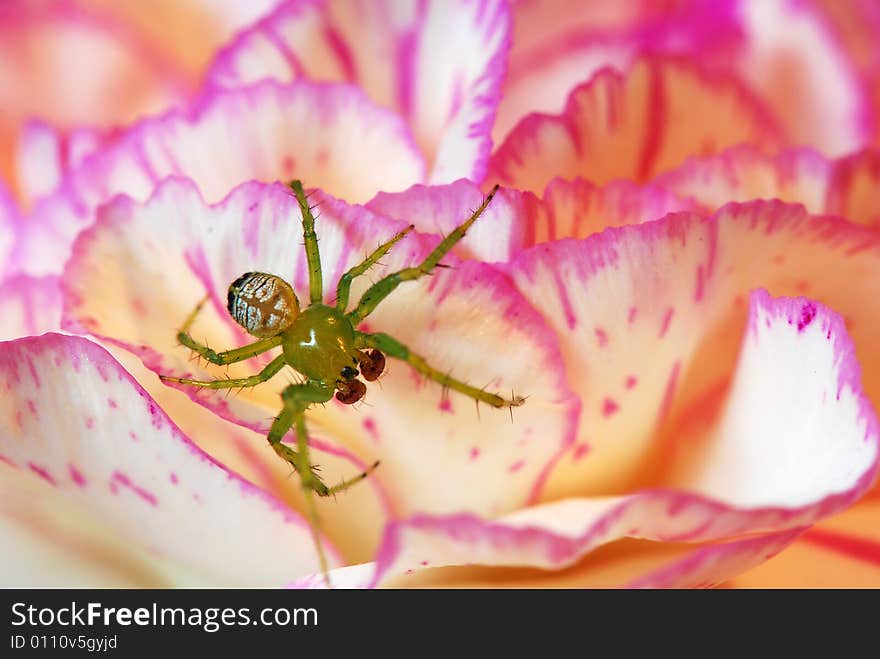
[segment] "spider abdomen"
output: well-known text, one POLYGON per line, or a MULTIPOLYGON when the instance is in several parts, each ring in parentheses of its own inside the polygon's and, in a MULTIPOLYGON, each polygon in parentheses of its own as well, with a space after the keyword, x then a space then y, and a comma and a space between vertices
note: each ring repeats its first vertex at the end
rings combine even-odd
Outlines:
POLYGON ((250 272, 242 275, 228 287, 228 310, 233 319, 251 335, 262 338, 276 336, 290 326, 299 314, 299 306, 297 298, 291 286, 279 276, 258 272, 250 272))

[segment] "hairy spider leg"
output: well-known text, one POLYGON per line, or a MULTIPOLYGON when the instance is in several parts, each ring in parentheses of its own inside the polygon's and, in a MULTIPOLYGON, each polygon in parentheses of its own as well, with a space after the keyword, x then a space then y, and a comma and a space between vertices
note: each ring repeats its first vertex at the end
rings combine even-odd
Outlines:
POLYGON ((482 203, 466 221, 457 227, 439 243, 437 247, 417 266, 404 269, 386 276, 371 286, 361 297, 356 308, 347 315, 355 327, 363 320, 389 295, 403 282, 417 279, 430 273, 439 263, 442 258, 465 236, 468 229, 482 214, 491 202, 499 187, 497 184, 486 197, 482 203))
POLYGON ((344 313, 349 301, 350 290, 353 279, 363 274, 414 228, 414 225, 410 225, 398 233, 391 239, 385 243, 380 245, 374 252, 367 257, 359 264, 353 267, 340 277, 337 286, 337 296, 336 308, 344 313))
POLYGON ((305 412, 312 404, 330 401, 334 390, 323 383, 312 381, 304 384, 287 386, 282 393, 283 408, 272 424, 267 439, 277 455, 289 463, 299 475, 310 520, 310 527, 324 578, 328 587, 332 587, 329 577, 329 567, 320 537, 320 527, 313 494, 324 497, 344 491, 367 476, 379 465, 377 461, 369 469, 354 477, 331 487, 324 484, 314 471, 309 456, 308 438, 305 419, 305 412), (282 443, 282 439, 292 426, 295 426, 297 438, 297 452, 282 443))
POLYGON ((237 388, 254 387, 269 380, 283 368, 286 363, 284 355, 280 355, 275 358, 257 374, 247 377, 204 381, 160 375, 160 379, 164 382, 172 382, 194 386, 202 388, 214 389, 237 388))
POLYGON ((226 365, 246 360, 280 345, 282 340, 280 336, 259 340, 251 344, 219 353, 205 345, 194 340, 189 333, 190 328, 209 297, 206 295, 196 306, 186 319, 183 325, 178 332, 177 339, 183 345, 194 351, 211 363, 218 365, 226 365))
POLYGON ((301 211, 304 243, 308 266, 309 276, 310 304, 321 303, 323 296, 322 271, 316 233, 314 228, 315 220, 304 191, 301 181, 294 180, 289 184, 297 200, 301 211))
POLYGON ((387 355, 406 362, 419 373, 449 389, 459 392, 477 401, 486 403, 494 408, 506 408, 520 406, 525 402, 525 398, 516 396, 508 399, 496 394, 472 386, 430 366, 424 358, 410 350, 407 346, 387 334, 379 333, 372 334, 357 332, 355 336, 357 348, 375 348, 387 355))

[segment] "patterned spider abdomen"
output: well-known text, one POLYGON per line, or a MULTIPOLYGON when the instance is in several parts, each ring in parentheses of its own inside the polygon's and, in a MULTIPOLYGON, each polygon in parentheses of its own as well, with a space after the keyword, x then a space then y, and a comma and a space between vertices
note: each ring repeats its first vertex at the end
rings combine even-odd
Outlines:
POLYGON ((297 298, 291 286, 278 276, 259 272, 249 272, 236 279, 228 288, 228 310, 233 319, 251 335, 261 338, 276 336, 290 326, 298 315, 300 310, 297 298))

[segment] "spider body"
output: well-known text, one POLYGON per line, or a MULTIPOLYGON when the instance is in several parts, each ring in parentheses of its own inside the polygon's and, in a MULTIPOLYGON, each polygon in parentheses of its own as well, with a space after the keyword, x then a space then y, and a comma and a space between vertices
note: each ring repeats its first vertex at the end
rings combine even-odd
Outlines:
POLYGON ((325 579, 329 585, 328 569, 320 538, 318 522, 312 495, 328 496, 345 490, 368 475, 378 464, 350 479, 329 488, 318 476, 309 458, 305 413, 312 405, 329 402, 334 396, 343 404, 352 404, 364 398, 366 386, 357 375, 369 382, 377 379, 385 367, 386 355, 406 362, 420 374, 450 389, 497 408, 519 406, 525 401, 520 396, 509 399, 472 386, 430 366, 426 360, 390 335, 357 331, 357 327, 375 308, 403 282, 415 280, 431 272, 485 210, 497 190, 497 185, 470 218, 454 230, 418 265, 389 274, 369 287, 351 311, 347 311, 351 281, 363 274, 414 227, 407 227, 343 275, 337 284, 337 302, 335 308, 324 304, 322 274, 313 217, 301 183, 295 180, 290 184, 300 207, 309 276, 310 304, 302 311, 292 287, 280 277, 268 273, 248 272, 233 281, 228 290, 228 310, 233 319, 259 340, 246 346, 218 353, 189 336, 189 330, 204 301, 193 310, 178 333, 179 342, 213 363, 220 365, 239 362, 280 346, 282 351, 260 373, 244 378, 206 381, 160 376, 164 381, 214 389, 256 386, 270 379, 287 365, 305 377, 304 382, 287 386, 281 394, 282 409, 271 425, 267 438, 274 451, 299 474, 310 516, 313 537, 325 579), (284 443, 283 439, 292 428, 296 432, 296 451, 284 443))
POLYGON ((316 303, 305 309, 281 335, 283 353, 288 365, 308 378, 334 384, 338 380, 352 380, 351 370, 357 369, 359 361, 359 352, 355 345, 355 330, 349 319, 339 310, 320 303, 316 303))

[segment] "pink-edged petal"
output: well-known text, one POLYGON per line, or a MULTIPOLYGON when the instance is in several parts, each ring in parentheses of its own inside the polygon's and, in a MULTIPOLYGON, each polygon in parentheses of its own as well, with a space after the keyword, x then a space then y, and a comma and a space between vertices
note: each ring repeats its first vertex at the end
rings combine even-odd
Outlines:
POLYGON ((142 113, 156 112, 170 104, 183 100, 189 90, 187 82, 165 54, 146 42, 117 19, 66 3, 5 3, 0 13, 0 104, 4 109, 0 130, 0 174, 14 184, 15 180, 13 153, 21 125, 27 117, 38 115, 65 130, 80 124, 111 125, 132 120, 142 113))
POLYGON ((880 195, 876 194, 880 186, 880 149, 870 149, 835 161, 826 200, 825 212, 842 216, 852 221, 880 228, 880 195))
POLYGON ((50 331, 58 331, 61 327, 61 293, 58 276, 33 277, 20 274, 8 277, 0 283, 0 340, 4 341, 25 336, 34 336, 50 331))
POLYGON ((624 70, 639 56, 646 54, 681 56, 699 63, 708 71, 736 78, 761 100, 781 130, 781 136, 791 145, 811 145, 831 156, 838 156, 868 143, 876 126, 876 105, 870 106, 878 52, 872 45, 873 29, 880 18, 875 10, 850 3, 834 3, 733 0, 694 1, 670 7, 642 7, 604 15, 606 8, 580 8, 576 13, 554 4, 549 10, 536 3, 521 3, 514 7, 515 38, 495 131, 496 140, 507 136, 516 122, 530 112, 561 113, 566 93, 605 65, 624 70))
POLYGON ((640 55, 648 53, 681 54, 705 62, 723 45, 737 40, 740 36, 730 3, 725 1, 681 3, 674 7, 664 7, 651 3, 583 3, 577 0, 557 1, 553 3, 518 2, 513 5, 514 37, 493 136, 499 144, 522 118, 533 112, 556 114, 563 112, 569 91, 593 77, 604 66, 626 71, 640 55))
POLYGON ((180 565, 171 564, 151 554, 146 548, 131 542, 111 526, 98 520, 64 491, 35 476, 33 472, 20 470, 0 462, 0 585, 5 588, 66 587, 168 587, 176 583, 197 583, 194 575, 180 565))
MULTIPOLYGON (((880 311, 863 302, 878 295, 876 271, 880 266, 880 238, 871 230, 831 219, 809 217, 803 208, 772 201, 727 206, 709 220, 678 213, 658 222, 611 230, 582 242, 567 241, 536 247, 514 263, 512 275, 519 288, 534 305, 538 305, 560 336, 570 378, 583 401, 582 429, 574 450, 561 461, 548 482, 547 496, 618 491, 634 479, 656 479, 667 470, 669 456, 692 450, 683 435, 702 431, 724 398, 738 346, 749 290, 766 285, 774 294, 807 295, 831 306, 846 318, 861 358, 868 365, 880 362, 880 350, 870 334, 880 311), (640 358, 631 347, 640 345, 640 358)), ((874 401, 880 401, 880 379, 870 366, 864 374, 865 389, 874 401)))
MULTIPOLYGON (((680 198, 666 189, 648 184, 640 185, 625 181, 615 181, 600 187, 582 179, 570 181, 555 179, 549 183, 541 198, 529 193, 501 188, 485 212, 454 250, 460 256, 490 262, 507 262, 522 250, 539 243, 568 237, 582 238, 601 231, 608 227, 650 221, 675 211, 696 210, 700 207, 692 201, 680 198)), ((371 211, 414 224, 419 232, 447 235, 483 201, 485 195, 473 184, 466 180, 445 186, 415 186, 401 193, 379 193, 367 206, 371 211)))
MULTIPOLYGON (((627 496, 564 499, 523 509, 491 522, 465 515, 443 517, 420 515, 389 525, 383 546, 377 557, 375 583, 410 570, 455 565, 529 566, 555 569, 571 565, 592 549, 625 536, 668 542, 698 542, 736 538, 746 534, 794 532, 847 506, 864 493, 877 473, 880 442, 877 420, 860 387, 853 347, 839 316, 806 299, 772 298, 761 290, 752 297, 750 318, 728 406, 702 445, 695 449, 701 458, 680 469, 677 484, 682 490, 644 489, 627 496)), ((723 559, 724 570, 747 567, 759 560, 754 553, 768 548, 732 547, 718 554, 710 548, 669 569, 684 580, 691 569, 694 573, 690 586, 704 581, 713 561, 723 559)), ((792 537, 769 543, 776 552, 792 537)), ((731 572, 718 572, 718 579, 731 577, 731 572)))
POLYGON ((769 156, 747 146, 740 146, 711 157, 690 159, 682 166, 657 178, 656 184, 680 196, 692 199, 705 210, 714 211, 730 201, 744 201, 760 198, 802 203, 811 213, 837 215, 860 224, 880 227, 880 204, 876 192, 880 179, 880 151, 872 148, 835 160, 827 159, 812 149, 791 149, 769 156))
POLYGON ((590 82, 572 90, 563 114, 556 116, 532 115, 520 122, 494 154, 490 164, 489 180, 539 193, 554 176, 565 178, 583 177, 600 184, 620 177, 642 182, 678 165, 691 155, 712 153, 744 141, 767 149, 776 143, 775 131, 760 107, 733 79, 699 72, 693 65, 676 59, 649 58, 640 60, 625 77, 608 69, 599 72, 590 82))
POLYGON ((429 181, 442 184, 463 177, 482 180, 491 147, 490 131, 499 99, 499 91, 509 44, 510 18, 506 4, 496 0, 478 3, 454 1, 405 2, 373 1, 352 3, 284 2, 272 14, 241 34, 219 55, 209 75, 210 82, 219 87, 235 87, 268 78, 285 81, 306 77, 318 80, 347 81, 358 85, 377 103, 405 117, 429 166, 429 181))
MULTIPOLYGON (((368 481, 382 485, 395 512, 414 510, 475 510, 485 514, 501 514, 527 502, 551 461, 570 440, 578 412, 564 381, 555 341, 539 317, 514 290, 504 276, 485 265, 466 263, 395 291, 364 324, 371 331, 386 331, 407 343, 439 368, 463 380, 509 395, 511 391, 529 396, 528 403, 515 411, 512 425, 507 412, 475 407, 472 401, 421 379, 407 365, 391 362, 379 385, 373 385, 362 408, 354 409, 335 403, 309 411, 316 438, 339 440, 367 464, 381 458, 382 466, 368 481), (498 346, 508 342, 517 344, 517 360, 508 359, 498 346)), ((95 227, 81 236, 65 274, 67 328, 88 331, 136 352, 150 368, 162 372, 215 378, 227 369, 205 369, 189 362, 189 351, 176 344, 175 328, 207 289, 213 301, 193 327, 193 335, 215 347, 231 347, 246 342, 225 311, 226 287, 243 272, 262 269, 288 278, 306 301, 307 281, 297 203, 283 186, 242 185, 222 204, 206 208, 190 185, 170 180, 141 208, 124 199, 104 208, 95 227)), ((373 248, 383 236, 393 236, 403 225, 315 193, 322 212, 318 225, 327 300, 332 300, 335 280, 373 248)), ((187 394, 229 419, 264 432, 279 406, 278 392, 290 382, 281 374, 270 382, 233 396, 181 386, 187 394)), ((393 249, 372 276, 411 264, 425 255, 436 241, 413 235, 393 249)), ((229 376, 254 373, 266 360, 230 366, 229 376)), ((353 300, 370 282, 361 277, 353 288, 353 300)))
POLYGON ((98 144, 93 140, 83 140, 83 133, 101 133, 144 116, 190 101, 201 83, 209 61, 219 45, 231 37, 234 31, 265 15, 276 4, 276 0, 259 0, 243 3, 232 0, 204 3, 157 0, 147 3, 122 3, 111 0, 66 0, 62 2, 4 2, 0 30, 0 77, 5 83, 4 117, 0 122, 0 178, 6 178, 26 205, 39 193, 51 190, 54 171, 41 171, 37 165, 68 164, 75 154, 98 144), (51 124, 59 148, 54 155, 49 134, 35 134, 26 122, 35 116, 51 124))
POLYGON ((745 588, 875 588, 880 586, 880 499, 874 491, 848 509, 810 528, 780 555, 760 566, 735 578, 729 585, 745 588))
POLYGON ((846 3, 835 2, 834 0, 815 0, 816 8, 822 12, 829 25, 834 32, 834 37, 857 68, 870 101, 873 115, 873 143, 876 145, 880 136, 880 84, 880 48, 875 37, 880 31, 880 7, 872 0, 856 0, 846 3))
POLYGON ((202 583, 217 585, 277 585, 317 570, 317 562, 308 525, 290 509, 209 458, 185 437, 158 406, 103 348, 83 338, 52 334, 5 343, 0 354, 0 369, 3 375, 1 451, 4 461, 49 483, 129 540, 166 561, 182 565, 202 583))
MULTIPOLYGON (((767 559, 785 546, 800 530, 758 536, 741 541, 696 544, 640 540, 627 538, 609 543, 590 552, 568 567, 550 570, 524 566, 514 567, 465 566, 430 569, 411 569, 382 583, 383 588, 508 588, 512 589, 658 587, 668 588, 730 586, 729 576, 743 572, 767 559)), ((320 587, 315 576, 315 587, 320 587)), ((359 587, 356 580, 352 587, 359 587)))
POLYGON ((94 221, 94 207, 120 192, 144 200, 159 180, 171 174, 191 177, 209 201, 219 201, 234 185, 254 179, 265 181, 288 180, 296 176, 354 202, 366 201, 379 190, 401 190, 423 178, 424 165, 405 125, 390 113, 371 104, 361 92, 350 86, 298 82, 285 86, 268 81, 249 88, 208 94, 200 106, 189 114, 177 110, 135 124, 106 147, 86 158, 67 178, 61 190, 36 204, 30 229, 22 249, 22 266, 34 275, 57 269, 59 254, 63 258, 77 232, 94 221), (44 252, 47 242, 59 253, 47 258, 44 252))
MULTIPOLYGON (((308 513, 303 500, 300 482, 268 446, 266 435, 227 421, 206 407, 194 404, 186 392, 167 386, 132 353, 124 349, 108 344, 113 355, 132 376, 136 379, 186 436, 213 458, 255 485, 304 515, 308 513)), ((323 532, 338 551, 346 564, 371 559, 379 542, 381 527, 390 514, 386 494, 370 480, 330 499, 320 499, 316 502, 323 532)), ((322 440, 312 449, 312 458, 330 482, 336 482, 364 470, 368 465, 345 449, 322 440)), ((273 409, 263 414, 277 414, 277 409, 273 409)))
POLYGON ((790 203, 801 203, 812 213, 827 213, 827 200, 833 163, 814 150, 805 148, 785 150, 773 155, 767 155, 749 145, 741 145, 712 156, 690 158, 681 166, 657 177, 655 184, 683 197, 692 199, 705 209, 713 212, 728 202, 758 199, 778 199, 790 203))
POLYGON ((529 236, 528 246, 566 238, 584 238, 610 227, 642 223, 660 218, 671 212, 697 210, 692 202, 681 198, 660 187, 649 184, 638 185, 627 181, 614 181, 599 187, 583 179, 572 180, 554 179, 547 186, 531 220, 531 227, 527 232, 529 236))
POLYGON ((655 570, 634 580, 626 585, 630 588, 677 588, 712 587, 723 583, 732 576, 741 574, 750 568, 769 560, 783 550, 800 535, 803 529, 797 528, 774 534, 769 534, 732 542, 709 545, 695 550, 685 557, 655 570))
POLYGON ((94 128, 75 128, 64 131, 41 120, 31 119, 22 128, 17 151, 17 180, 20 194, 26 205, 32 201, 55 191, 68 171, 79 166, 86 157, 111 138, 113 131, 104 131, 94 128))
MULTIPOLYGON (((380 192, 366 207, 376 213, 415 225, 417 231, 430 234, 447 235, 478 208, 486 196, 473 182, 461 180, 448 185, 436 186, 417 185, 398 193, 380 192)), ((489 262, 506 261, 529 244, 529 231, 538 201, 533 195, 501 188, 480 218, 468 231, 464 239, 456 245, 455 252, 460 256, 489 262)))
POLYGON ((737 74, 762 98, 783 126, 789 143, 815 146, 828 156, 839 156, 866 144, 872 132, 871 110, 867 93, 852 62, 820 12, 808 2, 752 2, 741 0, 738 4, 738 14, 745 36, 745 46, 732 61, 737 74))

